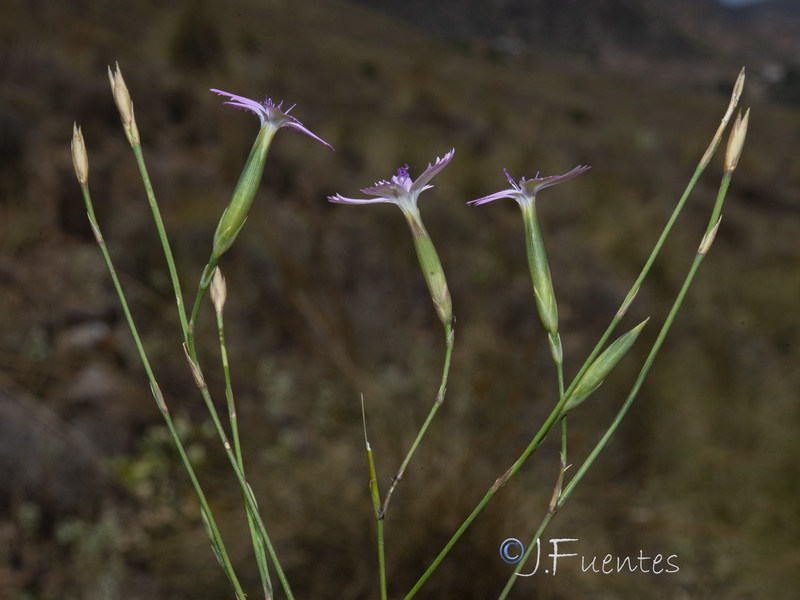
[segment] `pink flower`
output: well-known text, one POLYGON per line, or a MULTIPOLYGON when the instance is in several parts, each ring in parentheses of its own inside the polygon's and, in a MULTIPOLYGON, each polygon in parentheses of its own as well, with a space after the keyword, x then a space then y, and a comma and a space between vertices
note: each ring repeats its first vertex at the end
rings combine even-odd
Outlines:
POLYGON ((512 187, 513 188, 505 190, 474 200, 470 201, 466 204, 473 205, 481 205, 502 198, 511 198, 517 201, 521 206, 534 200, 537 192, 542 189, 565 182, 591 169, 591 166, 583 166, 579 165, 567 173, 562 175, 541 177, 537 174, 533 179, 527 180, 523 177, 518 183, 509 175, 507 170, 503 169, 506 176, 512 187))
POLYGON ((420 265, 438 316, 447 331, 451 331, 453 318, 451 297, 440 261, 432 241, 423 223, 417 206, 418 194, 434 186, 429 185, 430 180, 448 164, 454 155, 454 148, 442 157, 435 160, 415 181, 410 178, 408 165, 397 170, 397 174, 389 180, 378 181, 374 186, 360 190, 375 198, 357 199, 347 198, 338 194, 327 197, 331 202, 345 204, 357 204, 390 203, 395 204, 400 208, 406 219, 411 231, 420 265))
POLYGON ((384 180, 378 182, 373 186, 361 190, 364 194, 375 196, 375 198, 359 199, 348 198, 338 194, 328 197, 329 201, 336 203, 351 204, 392 203, 397 205, 405 212, 417 213, 417 200, 420 193, 433 187, 427 183, 450 162, 454 155, 454 148, 442 157, 437 159, 433 165, 429 163, 428 167, 415 181, 410 178, 408 165, 397 170, 397 174, 388 181, 384 180))
POLYGON ((481 205, 502 198, 512 198, 518 203, 522 211, 525 230, 526 248, 537 308, 544 327, 548 331, 552 354, 557 363, 561 362, 561 343, 558 334, 558 316, 557 305, 543 240, 536 214, 535 196, 539 190, 565 182, 589 170, 592 167, 579 165, 564 175, 541 177, 537 176, 529 180, 522 178, 518 183, 504 170, 507 178, 512 187, 466 203, 472 205, 481 205))
POLYGON ((286 127, 305 134, 326 146, 333 151, 333 147, 308 129, 294 117, 288 114, 295 105, 285 110, 282 109, 282 101, 276 105, 268 96, 263 103, 216 89, 209 90, 222 96, 226 96, 232 100, 224 103, 232 106, 252 112, 260 118, 261 128, 270 127, 275 132, 281 128, 286 127))

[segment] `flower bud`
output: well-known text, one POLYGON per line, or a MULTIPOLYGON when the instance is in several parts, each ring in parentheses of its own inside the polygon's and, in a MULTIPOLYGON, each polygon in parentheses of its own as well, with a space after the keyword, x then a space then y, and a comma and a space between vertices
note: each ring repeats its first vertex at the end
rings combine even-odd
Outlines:
POLYGON ((704 234, 703 238, 699 247, 697 253, 703 256, 707 254, 711 247, 713 243, 720 225, 722 217, 720 216, 713 228, 704 234))
POLYGON ((738 102, 742 93, 745 80, 745 67, 742 67, 735 83, 727 111, 723 120, 726 124, 738 104, 738 102))
POLYGON ((88 181, 88 156, 86 150, 84 138, 82 134, 81 128, 74 124, 73 129, 73 135, 71 143, 71 150, 73 163, 76 175, 79 182, 82 186, 86 185, 88 181))
POLYGON ((547 258, 541 233, 536 215, 535 200, 521 205, 525 227, 526 241, 526 247, 530 272, 534 289, 534 294, 537 308, 542 322, 545 328, 551 336, 557 334, 558 328, 558 312, 547 258))
POLYGON ((564 413, 578 406, 584 401, 602 384, 604 380, 630 349, 649 318, 613 342, 592 364, 586 371, 579 382, 571 393, 563 408, 564 413))
POLYGON ((219 222, 214 237, 213 243, 212 258, 217 259, 232 246, 243 226, 253 202, 261 180, 266 159, 269 148, 277 129, 270 127, 262 127, 254 143, 232 197, 219 222))
POLYGON ((222 313, 227 294, 227 289, 225 279, 221 274, 221 270, 217 267, 214 272, 210 286, 211 299, 217 313, 222 313))
POLYGON ((419 262, 438 316, 443 325, 448 328, 452 323, 452 302, 445 276, 439 258, 432 241, 422 222, 418 211, 404 210, 403 212, 410 226, 419 262))
POLYGON ((548 334, 548 342, 551 350, 551 354, 556 364, 563 364, 563 349, 559 333, 555 334, 548 334))
POLYGON ((117 106, 128 140, 131 145, 139 145, 140 143, 138 128, 135 121, 133 106, 129 91, 122 76, 118 63, 117 62, 115 73, 108 66, 108 76, 116 106, 117 106))
POLYGON ((710 144, 700 162, 700 165, 707 166, 716 150, 730 118, 738 104, 743 88, 745 80, 745 68, 743 67, 740 72, 735 83, 729 103, 725 114, 720 123, 710 144))
POLYGON ((740 112, 734 123, 730 134, 725 156, 725 171, 731 173, 736 169, 743 147, 746 136, 749 119, 749 115, 750 109, 748 108, 743 119, 740 112))
POLYGON ((627 312, 630 306, 633 302, 638 294, 640 288, 637 288, 630 297, 627 298, 618 311, 614 317, 621 320, 627 312))
POLYGON ((183 346, 185 356, 189 364, 196 385, 201 391, 207 388, 207 385, 198 365, 192 358, 190 354, 189 349, 185 342, 183 346))

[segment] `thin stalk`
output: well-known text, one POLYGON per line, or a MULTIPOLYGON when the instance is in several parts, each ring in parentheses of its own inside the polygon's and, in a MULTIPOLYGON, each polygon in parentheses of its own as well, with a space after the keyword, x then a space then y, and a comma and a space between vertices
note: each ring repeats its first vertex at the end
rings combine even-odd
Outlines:
POLYGON ((704 164, 699 165, 669 219, 651 253, 642 269, 606 330, 578 372, 573 381, 579 381, 580 379, 602 350, 624 315, 627 309, 637 294, 644 280, 649 273, 652 266, 695 185, 705 168, 704 164))
POLYGON ((294 600, 290 585, 280 564, 276 553, 260 516, 254 495, 239 466, 231 445, 221 423, 200 367, 197 361, 190 359, 188 347, 184 348, 197 386, 203 398, 217 433, 221 441, 232 468, 242 490, 247 508, 252 514, 257 529, 263 541, 269 555, 275 567, 277 574, 288 600, 294 600))
POLYGON ((88 187, 84 183, 81 187, 87 210, 87 214, 97 242, 104 259, 120 302, 129 328, 161 413, 199 500, 207 524, 210 541, 220 562, 234 589, 238 600, 245 600, 246 596, 232 566, 212 512, 181 441, 160 391, 133 318, 95 215, 88 187))
MULTIPOLYGON (((635 399, 657 356, 704 258, 706 253, 698 251, 695 257, 680 290, 628 396, 609 427, 581 466, 563 490, 557 495, 540 527, 522 559, 518 564, 518 568, 523 567, 533 548, 558 510, 562 508, 576 487, 613 436, 635 399)), ((717 224, 731 178, 731 173, 726 172, 723 178, 704 238, 710 234, 717 224)), ((511 576, 498 600, 504 600, 516 581, 517 573, 511 576)))
POLYGON ((183 335, 186 340, 188 326, 185 307, 179 279, 175 265, 171 249, 160 212, 145 163, 140 143, 135 143, 131 145, 139 170, 141 179, 142 179, 164 253, 168 267, 175 295, 183 335))
POLYGON ((209 261, 204 270, 199 283, 197 292, 190 319, 187 326, 186 335, 185 340, 189 355, 193 362, 197 362, 195 343, 195 328, 197 319, 202 301, 207 290, 210 285, 213 274, 219 262, 219 257, 212 256, 209 261))
POLYGON ((547 512, 522 558, 515 564, 515 570, 509 578, 498 600, 505 600, 505 599, 513 586, 518 576, 528 577, 533 575, 535 571, 528 574, 522 574, 517 570, 522 568, 528 560, 534 549, 540 550, 540 545, 536 546, 544 532, 554 517, 558 510, 558 501, 562 491, 562 486, 565 472, 569 468, 566 462, 566 457, 562 454, 560 462, 560 468, 558 477, 547 512))
MULTIPOLYGON (((566 462, 567 458, 567 418, 565 415, 561 422, 561 452, 562 462, 566 462)), ((556 361, 557 373, 559 392, 559 398, 564 398, 565 394, 564 386, 563 365, 563 361, 556 361)))
MULTIPOLYGON (((257 532, 261 538, 269 556, 275 566, 278 577, 289 600, 294 598, 288 581, 281 567, 258 510, 257 503, 253 493, 243 474, 243 470, 240 466, 239 459, 233 450, 220 420, 209 391, 199 363, 196 357, 194 330, 195 325, 203 297, 210 286, 214 271, 220 259, 212 255, 201 277, 187 332, 187 340, 184 347, 196 384, 202 396, 219 438, 222 443, 243 493, 249 523, 255 526, 257 532)), ((258 550, 256 552, 258 561, 258 550)))
POLYGON ((385 558, 384 523, 380 513, 381 509, 380 496, 372 449, 367 438, 366 420, 362 396, 362 416, 364 424, 364 430, 368 465, 370 480, 369 484, 376 524, 379 575, 380 585, 381 600, 388 600, 387 590, 385 558))
POLYGON ((649 273, 652 266, 698 180, 705 170, 719 146, 723 133, 738 102, 744 80, 744 68, 738 78, 728 107, 709 145, 700 160, 678 203, 672 213, 649 257, 607 329, 580 369, 574 380, 578 382, 583 375, 603 348, 619 323, 638 292, 644 280, 649 273))
POLYGON ((441 382, 435 401, 426 419, 418 433, 413 443, 401 465, 396 475, 392 478, 392 483, 386 495, 382 506, 379 512, 379 518, 382 520, 385 516, 390 501, 396 487, 402 479, 406 469, 437 412, 443 403, 445 396, 451 361, 454 345, 454 331, 451 323, 444 326, 445 332, 446 350, 441 382))
MULTIPOLYGON (((676 299, 631 391, 620 409, 611 425, 565 488, 559 501, 559 507, 564 504, 582 478, 613 435, 636 397, 643 382, 648 373, 681 306, 688 290, 706 254, 698 252, 695 256, 690 270, 676 299)), ((731 173, 726 173, 723 178, 706 232, 706 236, 713 230, 719 218, 731 177, 731 173)))
MULTIPOLYGON (((412 598, 433 573, 444 558, 500 487, 513 477, 532 453, 539 447, 549 431, 561 416, 561 411, 569 395, 589 367, 602 350, 639 290, 643 281, 648 274, 665 241, 699 178, 709 163, 711 158, 718 147, 724 127, 727 123, 735 103, 733 99, 712 141, 701 159, 643 268, 607 329, 545 422, 540 428, 525 450, 506 473, 496 480, 478 504, 407 595, 405 600, 412 598)), ((584 473, 586 469, 578 471, 564 493, 571 492, 574 488, 573 481, 584 473)), ((718 216, 721 205, 714 207, 714 215, 718 216)), ((723 178, 723 187, 727 190, 727 184, 723 178)), ((713 228, 714 220, 709 229, 713 228)), ((730 176, 726 174, 728 181, 730 176)))
MULTIPOLYGON (((220 309, 216 314, 220 345, 221 359, 225 381, 225 392, 234 447, 237 463, 243 474, 244 468, 238 426, 238 420, 232 388, 230 371, 224 333, 224 324, 223 313, 220 309)), ((255 519, 247 503, 246 510, 247 519, 262 585, 266 598, 272 598, 272 586, 269 574, 263 542, 255 525, 255 519)))
POLYGON ((505 600, 510 592, 518 577, 523 576, 523 577, 532 575, 533 574, 522 574, 519 571, 527 561, 532 553, 537 547, 537 543, 557 513, 553 511, 548 511, 538 528, 532 540, 528 546, 525 553, 518 563, 515 564, 514 568, 515 570, 509 578, 503 590, 497 600, 505 600))
POLYGON ((412 598, 433 573, 452 548, 500 488, 517 473, 527 459, 541 444, 551 429, 561 417, 562 409, 568 398, 571 387, 561 398, 525 450, 505 473, 495 481, 478 504, 455 533, 429 567, 406 596, 405 600, 412 598))

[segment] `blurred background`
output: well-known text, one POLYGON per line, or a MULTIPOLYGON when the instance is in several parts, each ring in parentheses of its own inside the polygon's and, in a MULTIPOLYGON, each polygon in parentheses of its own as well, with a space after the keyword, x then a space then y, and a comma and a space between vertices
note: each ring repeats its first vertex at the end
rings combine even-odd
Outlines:
MULTIPOLYGON (((106 68, 118 60, 133 97, 144 151, 187 295, 192 298, 216 228, 256 133, 256 117, 224 107, 208 88, 298 104, 292 114, 337 148, 334 154, 303 136, 281 131, 272 147, 259 197, 237 243, 221 262, 228 281, 227 333, 248 472, 267 525, 298 598, 377 598, 374 540, 359 398, 362 393, 383 491, 434 400, 445 346, 403 218, 394 206, 331 206, 327 194, 353 195, 407 163, 413 177, 453 146, 456 157, 421 198, 421 212, 447 272, 456 316, 456 344, 447 400, 393 500, 386 522, 390 596, 402 597, 491 484, 511 465, 556 401, 555 375, 533 301, 519 211, 511 200, 471 209, 464 202, 505 188, 504 167, 516 178, 563 173, 580 163, 594 166, 588 174, 539 195, 539 211, 559 302, 567 377, 574 374, 623 299, 719 123, 741 66, 748 68, 742 105, 753 107, 747 143, 728 196, 721 229, 648 380, 622 427, 544 538, 578 538, 567 550, 587 557, 676 555, 677 574, 583 572, 577 559, 561 561, 558 573, 518 581, 513 598, 795 598, 800 585, 800 441, 797 241, 800 236, 800 4, 794 0, 727 6, 712 0, 560 0, 427 1, 263 0, 135 2, 1 0, 0 32, 0 597, 17 600, 226 598, 233 596, 204 536, 196 499, 164 428, 89 226, 69 155, 72 122, 82 125, 90 157, 90 184, 98 217, 172 413, 209 494, 240 576, 256 599, 258 580, 237 488, 185 365, 169 279, 140 180, 109 91, 106 68)), ((509 536, 528 541, 545 512, 558 469, 556 435, 493 500, 418 598, 494 599, 510 573, 497 548, 509 536)), ((620 332, 651 316, 637 346, 597 393, 570 418, 570 462, 580 463, 614 416, 661 324, 699 244, 723 170, 719 155, 703 176, 620 332)), ((220 407, 223 383, 210 305, 200 317, 200 356, 220 407)))

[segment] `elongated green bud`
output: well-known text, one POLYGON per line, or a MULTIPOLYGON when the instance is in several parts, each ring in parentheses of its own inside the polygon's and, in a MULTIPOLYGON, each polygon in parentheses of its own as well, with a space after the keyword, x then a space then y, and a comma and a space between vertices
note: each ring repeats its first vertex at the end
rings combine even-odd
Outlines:
POLYGON ((563 360, 563 349, 559 333, 555 334, 548 334, 548 340, 551 351, 552 356, 556 364, 562 364, 563 360))
POLYGON ((438 316, 443 325, 448 328, 452 323, 452 303, 449 290, 440 260, 430 237, 423 224, 418 211, 404 210, 404 214, 411 230, 418 258, 438 316))
POLYGON ((262 127, 255 141, 229 204, 225 210, 218 224, 214 237, 213 243, 212 258, 217 259, 232 246, 242 228, 252 205, 262 177, 264 166, 269 148, 277 129, 272 127, 262 127))
POLYGON ((570 395, 563 408, 564 413, 578 406, 584 401, 602 384, 604 380, 630 349, 636 340, 639 334, 649 319, 649 318, 613 342, 592 364, 586 371, 580 381, 570 395))
POLYGON ((541 232, 538 223, 534 201, 521 205, 525 227, 527 255, 537 308, 542 322, 545 328, 551 336, 556 335, 558 330, 558 312, 548 263, 541 232))

